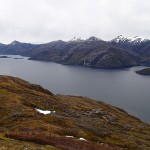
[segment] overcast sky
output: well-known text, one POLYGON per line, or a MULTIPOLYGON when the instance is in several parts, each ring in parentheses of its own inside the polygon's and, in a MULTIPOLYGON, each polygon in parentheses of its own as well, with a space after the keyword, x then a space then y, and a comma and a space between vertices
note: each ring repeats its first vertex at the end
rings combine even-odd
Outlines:
POLYGON ((91 36, 95 36, 100 38, 104 40, 109 40, 119 35, 130 36, 136 36, 136 35, 148 38, 150 38, 150 0, 0 0, 0 43, 8 43, 14 40, 25 42, 40 43, 44 43, 59 39, 66 40, 70 40, 75 36, 80 37, 87 38, 91 36))

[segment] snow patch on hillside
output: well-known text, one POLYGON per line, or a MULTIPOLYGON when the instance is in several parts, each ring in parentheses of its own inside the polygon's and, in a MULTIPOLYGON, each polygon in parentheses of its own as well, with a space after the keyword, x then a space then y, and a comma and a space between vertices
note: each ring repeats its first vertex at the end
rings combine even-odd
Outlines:
POLYGON ((47 115, 53 113, 55 113, 55 111, 44 110, 36 109, 35 108, 36 111, 42 114, 47 115))

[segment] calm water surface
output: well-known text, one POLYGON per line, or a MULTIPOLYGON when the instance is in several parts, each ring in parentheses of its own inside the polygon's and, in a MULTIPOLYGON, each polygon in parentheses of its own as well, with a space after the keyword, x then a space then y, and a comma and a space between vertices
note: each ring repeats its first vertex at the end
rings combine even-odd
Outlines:
POLYGON ((42 85, 45 88, 49 89, 51 92, 56 93, 72 95, 78 95, 85 96, 111 104, 119 107, 124 109, 133 115, 138 117, 149 124, 150 122, 150 76, 142 76, 135 73, 135 70, 138 70, 144 67, 135 67, 126 69, 114 70, 95 69, 76 66, 67 66, 54 63, 50 62, 44 62, 27 60, 27 58, 20 56, 16 56, 8 55, 12 58, 0 58, 0 74, 5 75, 10 75, 22 78, 33 83, 42 85), (22 59, 13 59, 15 58, 24 58, 22 59))

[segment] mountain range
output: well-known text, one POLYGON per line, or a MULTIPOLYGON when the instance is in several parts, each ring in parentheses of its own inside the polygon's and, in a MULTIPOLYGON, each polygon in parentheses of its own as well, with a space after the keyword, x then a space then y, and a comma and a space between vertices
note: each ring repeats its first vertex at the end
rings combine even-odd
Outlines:
POLYGON ((31 58, 28 58, 32 60, 47 61, 51 61, 67 65, 79 65, 98 68, 118 68, 136 66, 142 65, 149 66, 150 64, 150 40, 139 37, 123 37, 122 35, 117 37, 110 41, 105 41, 95 37, 91 37, 85 40, 86 39, 78 38, 75 37, 71 40, 66 42, 61 40, 55 41, 50 42, 45 44, 39 44, 23 43, 16 41, 11 42, 13 43, 7 44, 0 44, 0 53, 3 54, 9 54, 27 56, 31 58))

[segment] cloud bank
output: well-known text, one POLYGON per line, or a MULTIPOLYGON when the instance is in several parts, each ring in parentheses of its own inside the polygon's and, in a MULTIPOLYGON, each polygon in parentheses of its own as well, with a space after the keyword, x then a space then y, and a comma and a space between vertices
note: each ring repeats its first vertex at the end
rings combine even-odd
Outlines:
POLYGON ((0 0, 0 42, 4 43, 8 43, 14 40, 18 40, 24 42, 40 43, 47 42, 60 39, 65 40, 69 40, 76 36, 80 37, 87 38, 91 36, 96 36, 104 40, 110 40, 115 37, 119 35, 130 36, 136 36, 136 35, 145 37, 150 39, 150 10, 149 8, 150 4, 149 0, 140 1, 142 0, 0 0))

